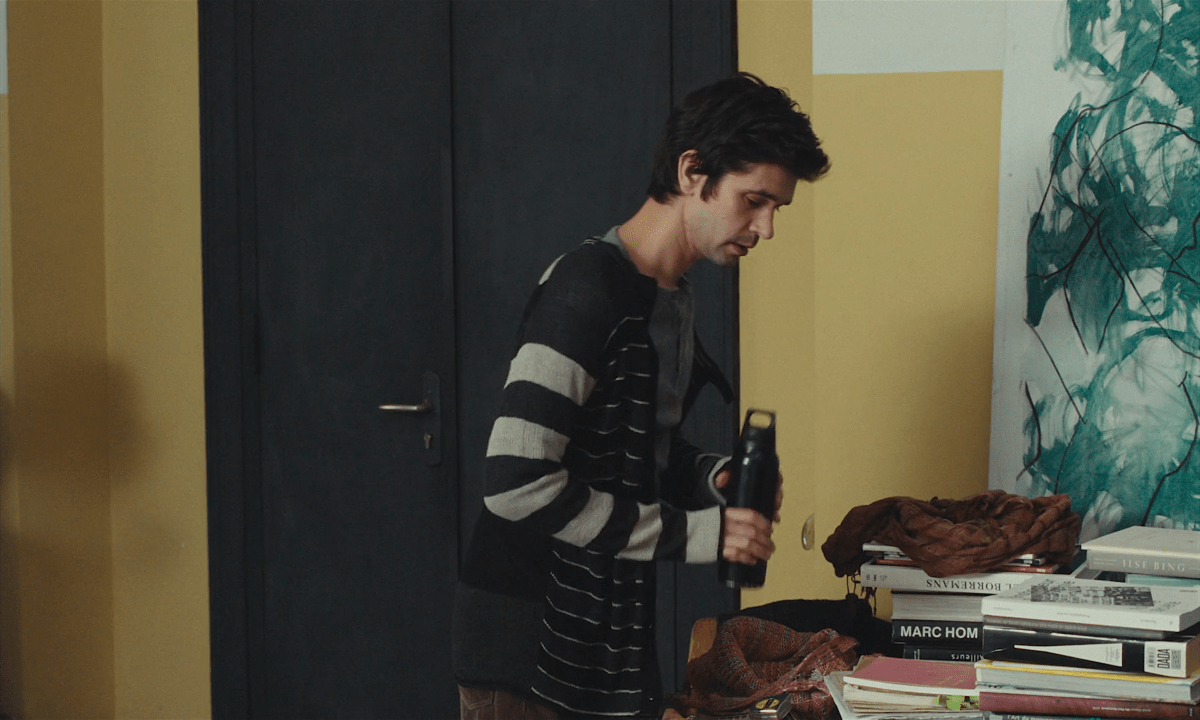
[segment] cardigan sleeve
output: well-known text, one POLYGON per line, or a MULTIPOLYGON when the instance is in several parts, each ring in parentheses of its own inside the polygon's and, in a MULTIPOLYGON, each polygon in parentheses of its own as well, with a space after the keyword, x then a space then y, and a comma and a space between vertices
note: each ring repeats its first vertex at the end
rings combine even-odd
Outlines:
MULTIPOLYGON (((674 503, 688 508, 707 507, 717 504, 725 505, 725 499, 715 485, 715 478, 731 461, 732 457, 704 453, 685 439, 677 426, 672 433, 668 466, 663 479, 663 496, 674 503)), ((686 419, 700 391, 707 385, 712 384, 728 405, 734 401, 733 389, 714 360, 708 355, 699 337, 695 335, 693 345, 694 353, 691 377, 684 400, 682 417, 686 419)))
POLYGON ((610 340, 623 323, 638 319, 624 315, 619 309, 630 304, 614 301, 613 293, 628 289, 627 270, 615 262, 597 262, 597 252, 575 252, 559 258, 543 278, 526 309, 517 350, 509 368, 500 410, 488 441, 484 505, 495 515, 561 541, 631 560, 670 560, 711 563, 717 559, 721 522, 719 506, 687 511, 666 502, 645 503, 599 490, 570 474, 562 462, 585 405, 595 388, 610 340))
POLYGON ((675 431, 672 435, 668 466, 663 478, 663 496, 675 505, 687 508, 702 508, 725 504, 725 499, 715 485, 715 477, 732 461, 730 456, 702 452, 675 431))

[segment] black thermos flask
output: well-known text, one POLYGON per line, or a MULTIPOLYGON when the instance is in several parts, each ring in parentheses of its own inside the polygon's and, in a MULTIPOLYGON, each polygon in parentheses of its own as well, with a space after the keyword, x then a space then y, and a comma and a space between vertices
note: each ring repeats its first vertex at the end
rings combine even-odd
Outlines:
MULTIPOLYGON (((774 517, 779 468, 775 437, 775 412, 750 407, 746 414, 739 443, 729 466, 731 473, 730 482, 721 490, 729 506, 755 509, 770 521, 774 517), (752 422, 760 415, 770 419, 766 425, 752 422)), ((719 580, 728 587, 761 587, 765 582, 767 563, 762 561, 749 565, 721 560, 718 569, 719 580)))

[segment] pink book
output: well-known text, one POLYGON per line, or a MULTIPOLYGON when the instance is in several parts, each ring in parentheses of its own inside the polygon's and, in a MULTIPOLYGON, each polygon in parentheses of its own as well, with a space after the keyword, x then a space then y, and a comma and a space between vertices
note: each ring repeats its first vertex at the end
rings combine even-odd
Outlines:
POLYGON ((976 695, 976 675, 973 663, 869 656, 861 660, 855 670, 844 678, 845 683, 865 688, 935 695, 976 695))

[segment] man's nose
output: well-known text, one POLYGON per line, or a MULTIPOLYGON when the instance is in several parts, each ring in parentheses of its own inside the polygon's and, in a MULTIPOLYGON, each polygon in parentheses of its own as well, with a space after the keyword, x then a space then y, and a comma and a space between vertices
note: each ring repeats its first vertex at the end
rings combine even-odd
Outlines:
POLYGON ((750 228, 760 239, 771 239, 773 236, 773 215, 770 213, 757 215, 750 228))

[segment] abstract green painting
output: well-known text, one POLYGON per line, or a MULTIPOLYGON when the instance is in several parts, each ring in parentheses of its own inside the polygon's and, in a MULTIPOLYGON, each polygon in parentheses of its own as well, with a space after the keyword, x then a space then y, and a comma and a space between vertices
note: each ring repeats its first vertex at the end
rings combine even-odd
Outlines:
POLYGON ((1019 386, 996 391, 1021 393, 1021 448, 1013 443, 992 452, 1021 453, 1015 477, 992 479, 993 486, 1008 483, 1027 496, 1066 492, 1084 521, 1083 540, 1134 524, 1200 529, 1200 125, 1200 0, 1069 0, 1062 16, 1063 49, 1052 72, 1068 75, 1083 88, 1060 112, 1037 172, 1039 195, 1027 200, 1023 322, 1028 339, 1019 386))

